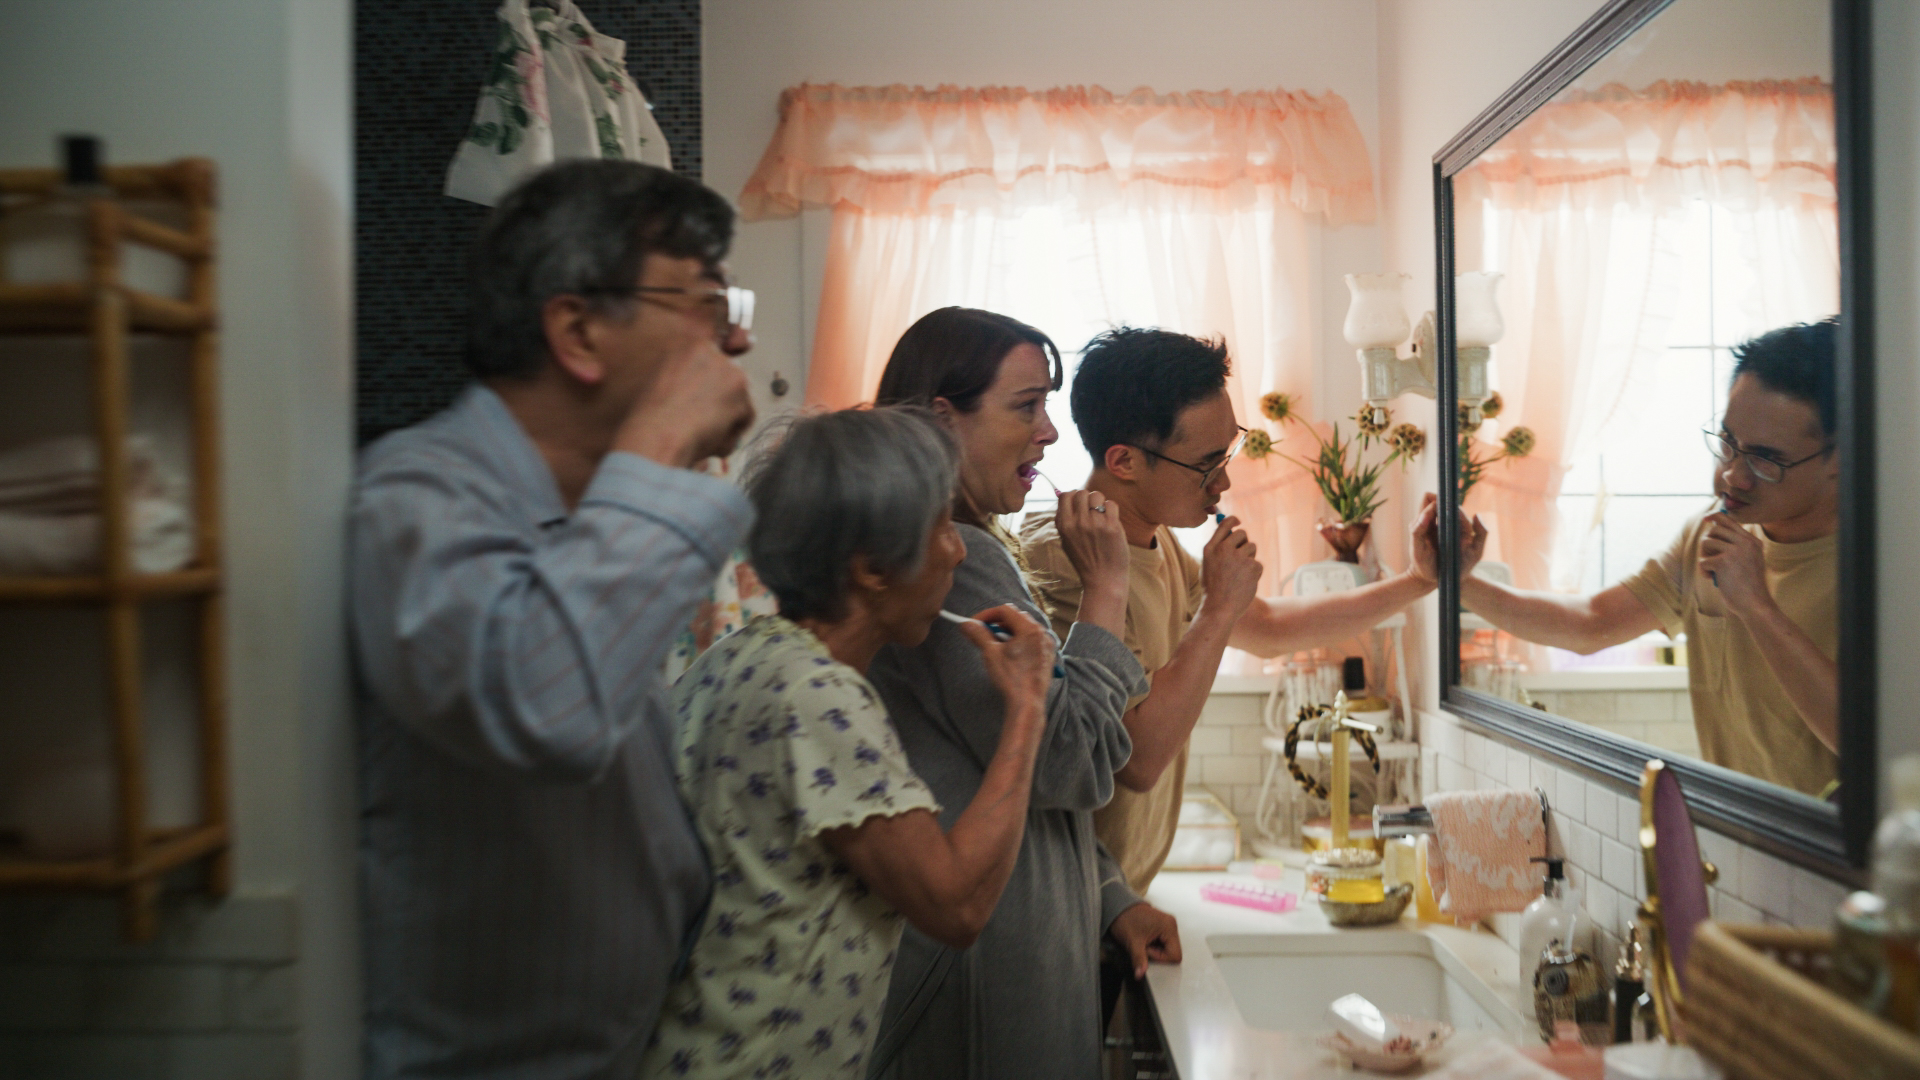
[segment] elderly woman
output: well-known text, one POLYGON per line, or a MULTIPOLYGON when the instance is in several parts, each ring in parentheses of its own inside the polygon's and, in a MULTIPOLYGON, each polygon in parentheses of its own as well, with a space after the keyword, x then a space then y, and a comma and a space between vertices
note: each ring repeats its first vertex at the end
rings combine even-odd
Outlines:
MULTIPOLYGON (((871 1075, 912 1078, 978 1077, 1098 1078, 1102 1045, 1099 940, 1109 928, 1143 956, 1147 939, 1167 941, 1164 958, 1178 959, 1169 920, 1133 895, 1094 837, 1091 812, 1108 801, 1132 747, 1121 718, 1131 694, 1146 690, 1141 667, 1123 642, 1129 557, 1123 530, 1098 492, 1064 493, 1057 518, 1068 556, 1086 585, 1086 598, 1060 652, 1065 674, 1047 690, 1047 729, 1034 772, 1023 846, 999 906, 974 945, 964 950, 912 929, 903 937, 871 1075)), ((878 391, 881 404, 909 403, 932 409, 961 447, 960 482, 952 513, 966 550, 945 603, 950 612, 1009 605, 1046 624, 995 516, 1020 510, 1046 448, 1059 436, 1046 414, 1046 396, 1062 384, 1058 350, 1042 332, 1010 318, 983 311, 948 307, 925 316, 906 332, 892 354, 878 391)), ((1001 693, 979 654, 949 626, 937 625, 923 643, 883 649, 870 673, 914 768, 946 807, 960 806, 986 781, 993 748, 1002 737, 1001 693)))
POLYGON ((715 893, 686 970, 669 993, 640 1072, 650 1077, 864 1076, 904 916, 918 931, 952 949, 965 949, 984 927, 1013 869, 1024 829, 1054 660, 1053 638, 1026 614, 1003 605, 976 613, 1010 636, 1002 643, 978 621, 960 627, 992 692, 995 728, 977 788, 941 806, 907 761, 885 709, 862 673, 885 645, 918 646, 939 614, 964 550, 947 513, 957 473, 953 443, 935 422, 909 410, 828 413, 795 422, 777 449, 755 465, 744 483, 758 519, 746 542, 751 563, 780 606, 713 645, 676 684, 673 699, 681 729, 676 778, 714 868, 715 893))

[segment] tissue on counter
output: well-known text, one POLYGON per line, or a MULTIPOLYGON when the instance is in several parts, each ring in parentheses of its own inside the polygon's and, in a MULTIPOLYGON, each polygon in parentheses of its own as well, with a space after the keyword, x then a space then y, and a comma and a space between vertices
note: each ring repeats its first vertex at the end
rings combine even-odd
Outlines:
POLYGON ((1357 994, 1348 994, 1330 1003, 1329 1010, 1339 1032, 1356 1045, 1369 1050, 1381 1050, 1400 1037, 1399 1026, 1364 996, 1357 994))
POLYGON ((1183 800, 1173 840, 1163 868, 1169 870, 1224 870, 1238 857, 1239 833, 1237 818, 1215 796, 1205 792, 1189 792, 1183 800))

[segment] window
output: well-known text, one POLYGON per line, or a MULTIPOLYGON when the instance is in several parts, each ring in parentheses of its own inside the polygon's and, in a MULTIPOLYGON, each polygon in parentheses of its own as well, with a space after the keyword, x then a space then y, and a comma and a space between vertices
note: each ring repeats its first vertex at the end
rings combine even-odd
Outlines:
POLYGON ((1687 519, 1711 505, 1713 462, 1699 431, 1718 427, 1733 366, 1731 347, 1768 329, 1750 301, 1763 286, 1753 279, 1742 233, 1727 211, 1701 199, 1689 204, 1676 244, 1680 286, 1666 340, 1664 359, 1619 411, 1596 452, 1572 461, 1558 500, 1562 535, 1579 539, 1576 560, 1555 567, 1555 586, 1585 593, 1605 588, 1630 577, 1670 544, 1687 519))

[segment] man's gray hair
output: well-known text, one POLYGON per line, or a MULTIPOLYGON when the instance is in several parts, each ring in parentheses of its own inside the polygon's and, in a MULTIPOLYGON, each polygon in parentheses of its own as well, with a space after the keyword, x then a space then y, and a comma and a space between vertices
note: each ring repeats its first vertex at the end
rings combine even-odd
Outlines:
POLYGON ((743 485, 758 515, 747 540, 747 557, 760 580, 778 600, 780 613, 789 618, 839 619, 846 615, 854 556, 865 556, 873 570, 893 581, 911 577, 923 567, 930 529, 949 514, 959 465, 955 443, 936 419, 921 409, 897 408, 841 410, 799 418, 772 435, 779 443, 748 466, 743 485))
POLYGON ((580 295, 601 313, 622 316, 634 305, 633 291, 648 253, 699 260, 711 267, 724 258, 733 236, 734 212, 723 197, 698 182, 653 166, 628 161, 579 159, 559 162, 532 175, 509 192, 489 217, 471 253, 466 365, 479 377, 528 377, 538 372, 549 355, 543 320, 544 305, 555 295, 580 295))

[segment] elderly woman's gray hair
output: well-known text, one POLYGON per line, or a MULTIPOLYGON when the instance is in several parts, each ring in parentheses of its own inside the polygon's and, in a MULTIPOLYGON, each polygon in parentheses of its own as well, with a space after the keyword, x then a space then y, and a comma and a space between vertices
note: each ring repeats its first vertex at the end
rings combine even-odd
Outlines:
POLYGON ((915 408, 845 409, 797 419, 776 435, 777 444, 748 467, 743 486, 758 515, 747 540, 747 557, 760 580, 776 597, 783 617, 832 620, 845 617, 853 557, 864 556, 873 570, 893 580, 911 577, 923 566, 930 529, 949 514, 959 459, 951 438, 931 415, 915 408))

